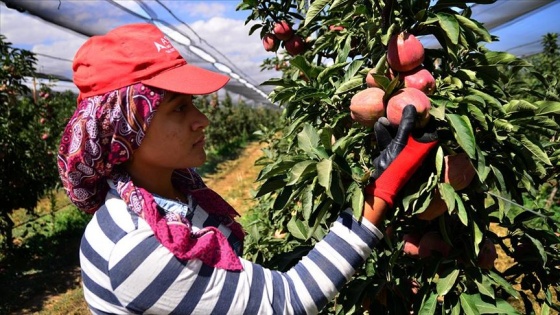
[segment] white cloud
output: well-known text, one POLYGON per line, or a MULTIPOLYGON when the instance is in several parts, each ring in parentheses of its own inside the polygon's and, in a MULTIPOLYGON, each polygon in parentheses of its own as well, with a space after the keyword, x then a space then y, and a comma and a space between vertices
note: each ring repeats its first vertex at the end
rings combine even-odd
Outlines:
POLYGON ((218 52, 222 54, 244 73, 248 75, 251 81, 257 85, 270 78, 278 74, 270 71, 264 72, 260 72, 260 65, 265 58, 273 57, 274 53, 266 52, 262 46, 262 43, 257 31, 250 36, 248 35, 250 28, 253 24, 245 24, 243 20, 239 20, 220 17, 214 17, 209 20, 200 20, 190 24, 191 28, 201 37, 219 52, 209 51, 217 58, 225 59, 218 54, 218 52))

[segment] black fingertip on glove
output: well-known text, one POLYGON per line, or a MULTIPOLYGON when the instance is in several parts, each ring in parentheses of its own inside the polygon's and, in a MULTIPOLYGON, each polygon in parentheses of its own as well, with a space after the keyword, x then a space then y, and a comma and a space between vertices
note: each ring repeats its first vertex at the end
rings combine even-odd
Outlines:
POLYGON ((406 105, 403 110, 401 121, 394 137, 391 134, 391 129, 392 127, 387 119, 383 117, 378 120, 374 125, 374 131, 377 141, 379 149, 381 152, 379 156, 374 159, 373 163, 375 167, 375 170, 371 177, 377 179, 402 150, 406 145, 409 137, 415 126, 417 114, 416 108, 412 105, 406 105))
POLYGON ((437 123, 434 117, 430 117, 430 119, 428 123, 427 123, 425 127, 413 130, 411 134, 414 139, 419 142, 426 143, 430 142, 437 141, 439 137, 438 138, 437 127, 437 123))

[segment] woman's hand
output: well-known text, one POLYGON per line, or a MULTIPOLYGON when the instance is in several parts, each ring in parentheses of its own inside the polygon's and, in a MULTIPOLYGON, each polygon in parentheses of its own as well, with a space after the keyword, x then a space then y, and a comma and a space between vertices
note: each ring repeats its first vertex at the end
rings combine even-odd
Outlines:
POLYGON ((376 181, 366 187, 366 194, 370 194, 385 201, 389 207, 393 206, 395 197, 402 187, 406 184, 422 163, 425 158, 431 150, 437 143, 437 135, 433 119, 424 129, 414 130, 416 115, 416 109, 411 105, 407 105, 403 110, 403 117, 395 136, 393 138, 383 121, 379 121, 375 124, 374 129, 379 144, 382 148, 382 152, 374 161, 374 165, 376 169, 373 175, 376 181))

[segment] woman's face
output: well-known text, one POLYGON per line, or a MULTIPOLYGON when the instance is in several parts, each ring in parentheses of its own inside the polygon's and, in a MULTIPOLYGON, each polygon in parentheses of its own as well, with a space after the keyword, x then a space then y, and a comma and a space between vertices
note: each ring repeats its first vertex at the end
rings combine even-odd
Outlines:
POLYGON ((152 119, 140 146, 133 154, 132 164, 135 164, 135 168, 167 171, 177 169, 201 166, 206 161, 204 130, 209 124, 209 119, 193 105, 193 97, 190 95, 167 92, 152 119))

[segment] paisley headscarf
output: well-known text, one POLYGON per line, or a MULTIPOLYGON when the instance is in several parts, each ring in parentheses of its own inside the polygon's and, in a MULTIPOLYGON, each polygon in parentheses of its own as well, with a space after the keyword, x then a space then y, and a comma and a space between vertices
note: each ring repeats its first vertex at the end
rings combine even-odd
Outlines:
MULTIPOLYGON (((161 244, 167 248, 178 258, 182 260, 199 259, 206 264, 214 267, 231 270, 242 270, 241 263, 225 237, 217 228, 208 226, 194 233, 189 222, 183 218, 178 223, 176 218, 159 210, 152 194, 143 188, 136 186, 122 164, 131 158, 135 149, 139 147, 151 121, 164 95, 164 90, 137 83, 101 95, 88 97, 81 99, 62 136, 58 156, 58 168, 63 185, 71 201, 80 209, 88 213, 93 213, 104 204, 106 195, 110 188, 109 181, 113 183, 118 193, 130 210, 146 220, 161 244)), ((182 192, 196 199, 197 204, 220 221, 228 225, 236 237, 243 241, 244 234, 240 225, 233 218, 239 214, 216 193, 205 186, 199 175, 192 169, 175 170, 172 183, 182 192)))

